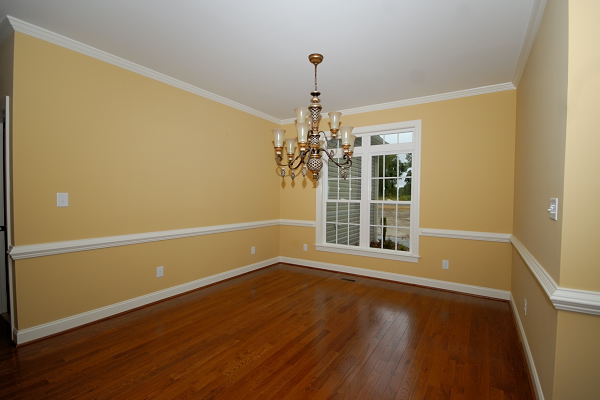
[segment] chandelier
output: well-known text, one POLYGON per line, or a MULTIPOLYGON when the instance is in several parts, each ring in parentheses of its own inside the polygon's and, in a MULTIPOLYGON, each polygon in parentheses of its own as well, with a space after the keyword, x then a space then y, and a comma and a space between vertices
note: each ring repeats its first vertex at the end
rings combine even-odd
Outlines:
POLYGON ((306 108, 295 108, 297 139, 285 139, 285 146, 287 161, 285 163, 283 155, 285 130, 278 128, 274 129, 274 148, 278 174, 284 179, 288 174, 292 180, 296 177, 298 169, 305 177, 309 170, 314 182, 318 181, 323 164, 322 153, 326 154, 329 159, 339 168, 339 173, 342 178, 347 178, 349 170, 352 164, 352 157, 355 138, 352 134, 353 126, 341 126, 341 112, 329 112, 329 134, 319 130, 322 106, 319 98, 320 94, 317 84, 317 66, 323 61, 323 55, 314 53, 308 56, 309 61, 314 65, 314 91, 309 93, 312 97, 310 105, 306 108), (327 151, 327 140, 336 140, 340 138, 344 156, 336 161, 334 150, 327 151))

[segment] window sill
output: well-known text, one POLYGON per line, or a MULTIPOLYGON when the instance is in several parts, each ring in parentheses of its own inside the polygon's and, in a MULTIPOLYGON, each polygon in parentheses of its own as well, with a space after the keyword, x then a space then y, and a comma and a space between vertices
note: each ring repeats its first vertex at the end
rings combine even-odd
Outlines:
POLYGON ((377 250, 354 247, 328 244, 318 244, 314 247, 319 251, 332 252, 368 257, 381 258, 399 261, 411 262, 418 263, 420 256, 418 255, 409 253, 399 254, 395 251, 383 250, 377 250))

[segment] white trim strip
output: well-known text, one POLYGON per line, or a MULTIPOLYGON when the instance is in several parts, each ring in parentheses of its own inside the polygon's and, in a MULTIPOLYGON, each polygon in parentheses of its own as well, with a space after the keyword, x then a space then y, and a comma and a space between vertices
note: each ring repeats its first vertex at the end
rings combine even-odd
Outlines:
POLYGON ((600 292, 596 291, 590 291, 558 287, 551 297, 552 302, 557 309, 562 310, 596 315, 600 315, 600 292))
POLYGON ((232 224, 200 227, 141 233, 104 237, 47 243, 15 246, 9 253, 14 260, 52 255, 96 249, 175 239, 197 236, 274 226, 280 226, 280 220, 276 219, 274 220, 269 220, 232 224))
MULTIPOLYGON (((315 221, 305 220, 275 219, 242 223, 171 230, 77 240, 17 246, 13 247, 9 253, 12 259, 16 260, 97 249, 197 236, 274 226, 294 226, 315 228, 315 221)), ((497 242, 511 242, 519 253, 534 276, 537 280, 556 309, 590 314, 595 315, 600 315, 600 292, 559 287, 553 279, 523 244, 515 237, 509 234, 484 232, 449 230, 422 228, 420 235, 467 240, 477 240, 497 242)), ((426 283, 430 280, 420 283, 409 280, 405 282, 437 287, 434 283, 426 283)), ((425 279, 408 276, 406 279, 425 279)), ((460 289, 448 289, 457 291, 470 292, 460 289)), ((360 254, 369 258, 369 254, 360 254)), ((404 261, 417 261, 412 259, 404 261)), ((368 272, 372 270, 363 270, 368 272)))
POLYGON ((293 226, 312 227, 316 227, 316 223, 315 221, 307 220, 302 220, 284 219, 280 219, 279 221, 281 226, 293 226))
POLYGON ((556 309, 596 315, 600 315, 600 292, 560 287, 537 260, 533 255, 518 238, 511 236, 511 242, 520 255, 556 309))
MULTIPOLYGON (((14 246, 9 253, 13 260, 38 257, 90 250, 136 244, 189 237, 273 226, 294 226, 315 228, 315 221, 305 220, 276 219, 241 223, 189 228, 103 237, 36 244, 14 246)), ((480 232, 443 230, 437 229, 421 229, 421 235, 428 236, 437 236, 449 238, 495 241, 504 242, 507 234, 480 232)))
POLYGON ((82 313, 71 316, 47 323, 16 331, 16 340, 17 344, 21 344, 48 336, 92 322, 143 306, 177 295, 237 276, 277 263, 279 259, 276 257, 245 266, 229 270, 228 271, 157 291, 144 295, 82 313))
POLYGON ((6 18, 15 31, 37 38, 97 59, 119 67, 139 74, 208 99, 272 122, 279 124, 280 120, 270 115, 225 97, 216 94, 175 78, 104 51, 62 35, 11 16, 7 14, 6 18))
POLYGON ((510 299, 510 303, 514 318, 517 324, 518 331, 524 348, 524 352, 526 356, 527 361, 530 375, 534 384, 534 388, 536 393, 537 400, 544 400, 544 396, 539 376, 536 369, 534 360, 520 316, 516 307, 515 301, 511 292, 510 299))
POLYGON ((451 230, 439 229, 423 228, 419 230, 421 236, 439 237, 472 240, 499 242, 510 242, 511 234, 507 233, 501 233, 481 232, 473 231, 451 230))
MULTIPOLYGON (((462 90, 455 91, 425 96, 388 102, 353 108, 342 110, 338 110, 344 115, 349 115, 382 110, 397 108, 421 104, 443 101, 467 97, 516 89, 515 85, 511 82, 497 84, 484 86, 462 90)), ((295 118, 289 118, 279 121, 281 125, 291 124, 295 122, 295 118)), ((327 113, 322 113, 323 118, 328 118, 327 113)))
POLYGON ((418 285, 458 292, 483 296, 505 300, 509 300, 510 296, 510 291, 458 283, 433 279, 387 272, 369 269, 348 266, 323 262, 282 256, 278 260, 281 262, 329 270, 332 271, 382 279, 398 282, 418 285))
MULTIPOLYGON (((481 232, 477 231, 450 230, 444 229, 424 228, 420 228, 419 231, 420 236, 436 237, 484 241, 501 242, 510 243, 512 234, 508 233, 481 232)), ((296 226, 316 227, 316 221, 310 221, 286 220, 281 220, 283 225, 296 226)))
POLYGON ((533 255, 529 251, 518 238, 512 235, 511 240, 513 245, 525 262, 536 279, 539 283, 549 299, 551 299, 553 293, 557 290, 558 286, 551 276, 546 271, 533 255))

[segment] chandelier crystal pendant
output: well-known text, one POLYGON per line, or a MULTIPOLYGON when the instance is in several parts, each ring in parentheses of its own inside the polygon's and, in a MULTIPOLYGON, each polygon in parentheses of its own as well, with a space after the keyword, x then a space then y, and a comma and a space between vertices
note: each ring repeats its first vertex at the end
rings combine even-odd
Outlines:
POLYGON ((279 128, 273 129, 274 141, 275 159, 277 166, 278 174, 284 179, 288 174, 292 180, 296 177, 299 169, 304 177, 309 171, 314 182, 318 181, 323 164, 322 153, 326 154, 329 159, 339 168, 339 173, 342 178, 347 178, 349 170, 352 164, 352 159, 355 137, 352 133, 353 126, 341 126, 341 112, 328 112, 330 130, 329 134, 319 130, 322 107, 319 98, 320 94, 317 84, 317 66, 323 61, 323 55, 315 53, 308 56, 309 61, 314 65, 314 91, 310 92, 311 102, 308 108, 295 108, 296 120, 297 139, 286 139, 284 147, 285 130, 279 128), (326 147, 328 140, 332 140, 341 139, 343 154, 342 159, 336 160, 334 156, 334 150, 328 151, 326 147), (285 146, 288 163, 284 162, 283 150, 285 146))

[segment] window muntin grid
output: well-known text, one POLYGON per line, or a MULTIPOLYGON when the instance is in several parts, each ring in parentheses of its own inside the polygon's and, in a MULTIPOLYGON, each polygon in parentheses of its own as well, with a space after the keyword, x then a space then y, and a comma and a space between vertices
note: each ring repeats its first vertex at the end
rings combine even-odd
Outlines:
MULTIPOLYGON (((346 246, 350 254, 414 261, 418 260, 418 170, 420 151, 420 121, 412 121, 408 123, 396 123, 373 127, 359 128, 360 148, 355 148, 353 160, 353 169, 357 166, 356 157, 361 157, 361 198, 357 196, 358 184, 354 188, 355 198, 345 199, 353 193, 350 182, 348 192, 343 185, 340 198, 339 180, 333 181, 332 195, 335 191, 337 201, 360 202, 360 220, 358 224, 360 240, 357 247, 355 238, 351 247, 343 244, 345 240, 340 240, 338 245, 337 231, 333 242, 333 230, 330 226, 329 240, 325 240, 325 230, 324 215, 326 202, 334 202, 332 198, 326 198, 330 183, 325 180, 320 191, 325 198, 320 212, 317 247, 319 250, 344 252, 346 246), (414 123, 413 128, 406 128, 401 125, 410 126, 414 123), (381 128, 381 131, 369 130, 381 128)), ((329 169, 327 175, 337 178, 337 169, 329 169)), ((341 149, 330 149, 337 157, 341 156, 341 149)), ((345 239, 345 230, 341 231, 345 239)))

